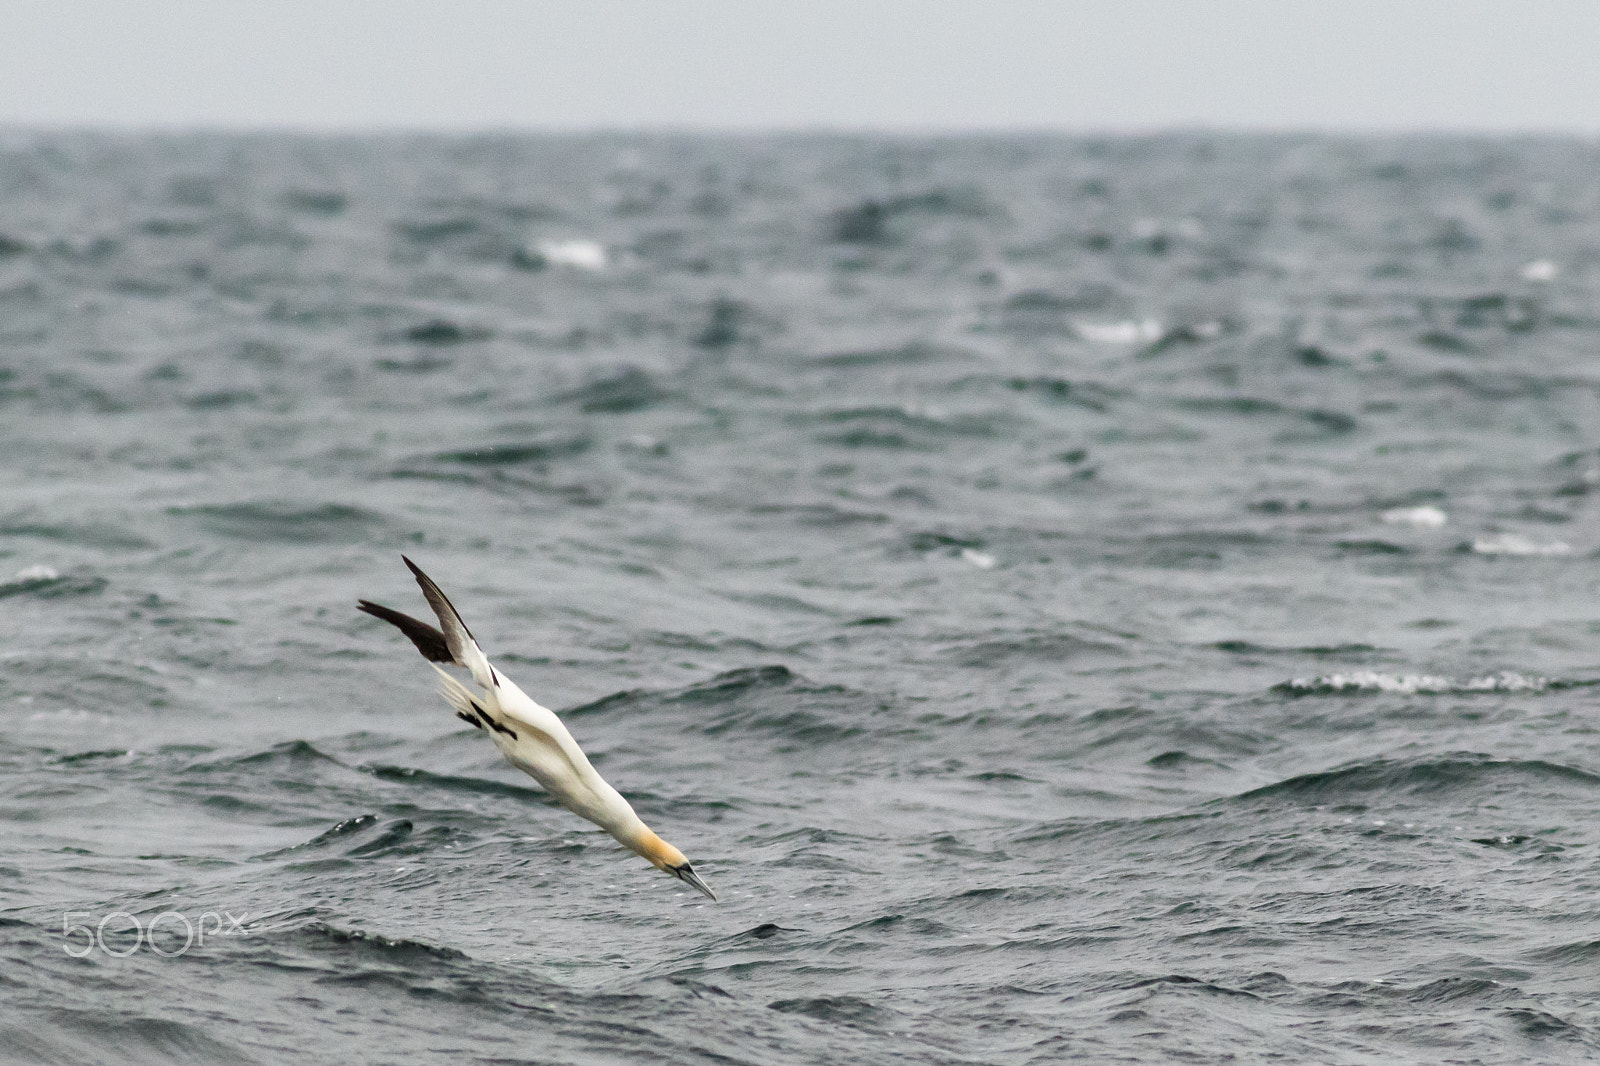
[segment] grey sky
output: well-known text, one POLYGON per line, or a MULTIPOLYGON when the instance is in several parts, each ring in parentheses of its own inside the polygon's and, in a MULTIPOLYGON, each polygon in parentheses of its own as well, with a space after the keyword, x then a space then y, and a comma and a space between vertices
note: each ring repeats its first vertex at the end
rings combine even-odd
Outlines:
POLYGON ((1091 130, 1192 126, 1277 128, 1546 130, 1600 133, 1600 0, 591 0, 366 0, 6 0, 0 8, 0 125, 285 126, 314 129, 584 127, 961 129, 1022 127, 1091 130))

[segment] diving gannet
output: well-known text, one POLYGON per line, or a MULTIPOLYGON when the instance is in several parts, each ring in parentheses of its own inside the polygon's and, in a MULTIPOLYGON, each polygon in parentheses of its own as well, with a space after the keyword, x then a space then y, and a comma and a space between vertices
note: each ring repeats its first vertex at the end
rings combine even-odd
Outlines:
POLYGON ((626 800, 595 771, 593 767, 556 714, 535 702, 489 663, 455 608, 439 587, 409 558, 402 556, 437 616, 442 630, 389 608, 361 599, 358 609, 397 626, 441 676, 440 692, 462 720, 487 732, 507 760, 531 776, 566 809, 600 826, 625 846, 664 871, 689 884, 714 901, 717 897, 695 872, 683 853, 648 829, 626 800), (477 694, 438 666, 442 662, 465 668, 483 692, 477 694))

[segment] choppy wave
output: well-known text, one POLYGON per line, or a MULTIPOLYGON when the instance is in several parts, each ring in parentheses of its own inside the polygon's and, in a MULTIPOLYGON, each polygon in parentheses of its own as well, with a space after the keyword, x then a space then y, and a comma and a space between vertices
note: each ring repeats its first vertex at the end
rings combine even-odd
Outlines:
POLYGON ((318 542, 341 541, 366 535, 383 524, 382 516, 359 506, 333 502, 310 508, 283 501, 250 501, 230 504, 212 504, 173 508, 168 512, 174 516, 197 519, 213 535, 248 540, 275 540, 297 542, 318 542))
POLYGON ((1452 792, 1488 794, 1510 787, 1570 787, 1590 790, 1600 785, 1600 775, 1570 766, 1538 760, 1500 760, 1484 754, 1460 753, 1447 756, 1389 760, 1375 760, 1337 769, 1302 775, 1246 792, 1237 798, 1244 800, 1273 799, 1326 802, 1357 796, 1396 798, 1452 792))

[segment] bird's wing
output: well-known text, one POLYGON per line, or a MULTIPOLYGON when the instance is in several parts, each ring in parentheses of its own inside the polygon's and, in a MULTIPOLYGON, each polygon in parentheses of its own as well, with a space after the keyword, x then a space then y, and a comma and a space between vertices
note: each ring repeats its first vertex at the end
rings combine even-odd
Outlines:
POLYGON ((431 625, 382 605, 362 599, 357 602, 360 610, 388 622, 401 630, 413 643, 425 658, 432 662, 453 662, 452 656, 442 633, 431 625))
MULTIPOLYGON (((404 562, 414 575, 425 597, 437 615, 442 631, 440 635, 450 656, 449 661, 468 670, 478 684, 492 691, 499 687, 500 680, 453 605, 441 589, 409 558, 402 556, 404 562)), ((417 638, 398 621, 385 615, 378 615, 398 626, 417 644, 417 638)), ((428 649, 418 642, 419 651, 433 660, 428 649)))

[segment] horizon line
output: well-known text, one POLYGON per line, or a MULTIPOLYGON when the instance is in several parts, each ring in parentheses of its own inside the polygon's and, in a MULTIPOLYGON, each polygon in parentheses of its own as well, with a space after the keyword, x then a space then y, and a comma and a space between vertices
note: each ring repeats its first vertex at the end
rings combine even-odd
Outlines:
POLYGON ((305 137, 607 137, 666 137, 715 138, 806 137, 938 139, 977 139, 987 137, 1012 137, 1048 139, 1131 138, 1166 136, 1248 136, 1386 138, 1517 139, 1600 140, 1600 127, 1423 125, 1368 126, 1333 123, 1232 123, 1198 122, 1136 123, 1117 126, 1018 123, 1010 125, 948 125, 812 123, 737 124, 729 123, 557 123, 411 124, 396 122, 312 124, 287 122, 177 121, 22 121, 0 118, 0 135, 37 134, 83 134, 176 136, 204 134, 235 135, 269 134, 305 137))

